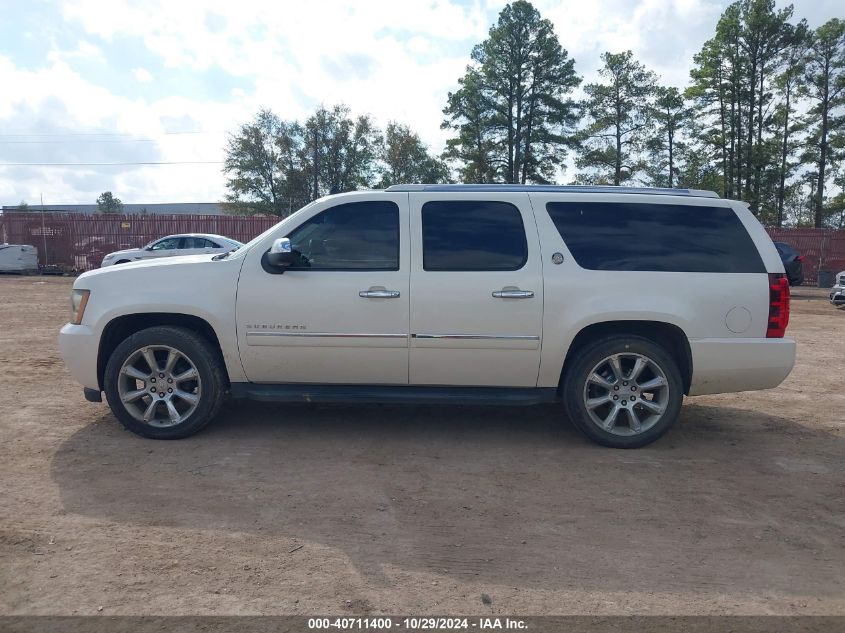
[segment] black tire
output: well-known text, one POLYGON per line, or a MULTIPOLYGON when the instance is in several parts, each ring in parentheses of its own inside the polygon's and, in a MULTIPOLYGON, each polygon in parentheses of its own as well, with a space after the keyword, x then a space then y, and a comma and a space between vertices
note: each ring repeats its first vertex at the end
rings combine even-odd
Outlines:
MULTIPOLYGON (((666 433, 678 417, 683 399, 683 382, 676 361, 663 347, 648 339, 633 335, 613 335, 596 340, 577 350, 577 358, 568 368, 562 382, 562 399, 569 418, 578 429, 593 441, 610 448, 637 448, 652 443, 666 433), (659 392, 664 406, 663 414, 640 432, 634 431, 630 413, 624 412, 625 424, 631 428, 620 427, 611 432, 600 427, 590 414, 586 405, 587 389, 604 389, 587 382, 593 371, 602 361, 616 354, 640 355, 652 361, 665 377, 667 383, 667 393, 659 392), (629 435, 619 435, 623 431, 629 435)), ((620 391, 605 389, 609 396, 620 395, 633 387, 622 386, 620 379, 619 385, 614 384, 614 390, 618 387, 620 391)), ((642 414, 649 415, 641 403, 638 407, 637 420, 642 414)), ((605 411, 625 401, 616 399, 616 402, 609 402, 605 411)), ((624 380, 626 371, 631 372, 632 368, 626 370, 623 364, 622 372, 624 380)), ((624 362, 633 362, 633 357, 625 357, 624 362)), ((653 372, 649 364, 647 372, 653 372)), ((646 374, 657 377, 656 373, 646 374)))
POLYGON ((190 329, 173 326, 156 326, 137 332, 119 344, 111 355, 106 366, 104 378, 104 390, 109 406, 114 414, 127 429, 141 436, 154 439, 180 439, 194 434, 203 428, 215 417, 222 403, 227 383, 223 366, 218 353, 207 340, 190 329), (156 426, 137 419, 129 411, 121 399, 119 385, 121 368, 131 356, 147 346, 167 346, 184 355, 194 365, 199 377, 199 397, 194 409, 183 421, 166 427, 156 426))

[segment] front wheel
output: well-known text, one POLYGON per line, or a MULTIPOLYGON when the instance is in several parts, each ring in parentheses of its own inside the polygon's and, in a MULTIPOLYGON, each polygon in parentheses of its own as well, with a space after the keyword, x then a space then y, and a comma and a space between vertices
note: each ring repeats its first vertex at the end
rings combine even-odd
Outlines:
POLYGON ((605 446, 616 448, 636 448, 651 443, 666 433, 679 415, 683 397, 683 382, 676 362, 663 347, 647 339, 636 336, 612 336, 598 340, 579 351, 579 357, 567 371, 562 387, 564 404, 571 421, 589 438, 605 446))
POLYGON ((225 380, 221 363, 213 348, 205 339, 189 329, 170 326, 160 326, 143 330, 131 336, 118 345, 110 357, 105 370, 104 389, 110 408, 125 427, 141 436, 157 439, 171 439, 184 438, 197 432, 212 420, 221 405, 225 388, 225 380))

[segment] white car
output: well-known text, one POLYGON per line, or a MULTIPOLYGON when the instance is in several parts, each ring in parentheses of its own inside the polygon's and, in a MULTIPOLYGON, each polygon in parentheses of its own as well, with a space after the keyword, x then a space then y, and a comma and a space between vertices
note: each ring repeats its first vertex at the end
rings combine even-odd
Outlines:
POLYGON ((384 190, 343 193, 314 201, 233 253, 139 262, 84 273, 73 284, 71 322, 62 328, 59 342, 66 364, 90 401, 101 401, 103 391, 115 416, 129 429, 145 437, 169 439, 190 436, 211 421, 226 396, 281 401, 529 404, 555 401, 581 431, 604 446, 640 447, 663 435, 680 414, 683 396, 774 388, 783 381, 794 366, 795 341, 784 337, 789 317, 789 287, 777 249, 745 204, 700 191, 597 187, 497 185, 399 185, 384 190))
POLYGON ((141 248, 116 251, 108 254, 103 259, 101 267, 128 263, 134 261, 146 259, 199 254, 221 254, 240 247, 242 243, 227 237, 210 234, 200 234, 192 233, 167 236, 153 241, 141 248))
POLYGON ((845 305, 845 269, 836 275, 835 284, 831 289, 829 297, 832 304, 838 306, 845 305))

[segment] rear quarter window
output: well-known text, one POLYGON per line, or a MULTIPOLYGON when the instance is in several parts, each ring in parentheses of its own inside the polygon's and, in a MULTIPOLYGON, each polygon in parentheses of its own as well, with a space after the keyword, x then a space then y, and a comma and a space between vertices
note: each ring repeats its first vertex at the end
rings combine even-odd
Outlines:
POLYGON ((593 270, 743 273, 765 273, 766 269, 752 239, 732 209, 728 207, 606 202, 548 202, 546 208, 554 224, 579 266, 593 270))

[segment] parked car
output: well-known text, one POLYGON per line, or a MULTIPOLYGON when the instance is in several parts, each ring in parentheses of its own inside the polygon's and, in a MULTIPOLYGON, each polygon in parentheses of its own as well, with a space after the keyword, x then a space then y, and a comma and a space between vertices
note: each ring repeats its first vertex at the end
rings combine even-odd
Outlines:
POLYGON ((803 266, 804 256, 786 242, 773 242, 783 263, 790 286, 797 286, 803 284, 804 279, 803 266))
POLYGON ((831 289, 830 294, 830 302, 834 305, 840 306, 841 305, 845 305, 845 269, 836 275, 835 284, 831 289))
POLYGON ((505 185, 398 185, 385 190, 343 193, 314 201, 233 253, 139 262, 87 272, 75 280, 70 323, 61 328, 60 345, 66 364, 90 401, 101 401, 103 391, 114 414, 131 431, 150 438, 180 438, 193 434, 213 419, 225 397, 280 401, 530 404, 557 401, 581 432, 605 446, 630 448, 645 445, 663 435, 678 417, 683 396, 773 388, 782 382, 794 366, 795 341, 784 337, 789 318, 789 286, 775 246, 745 204, 695 190, 505 185))
POLYGON ((151 242, 142 248, 136 249, 119 250, 108 254, 103 258, 101 267, 127 263, 138 260, 165 257, 200 254, 221 254, 240 247, 242 243, 227 237, 210 234, 183 234, 167 236, 151 242))
POLYGON ((37 248, 31 245, 1 243, 0 246, 0 272, 5 273, 11 272, 25 274, 37 272, 39 268, 38 261, 38 253, 37 248))

